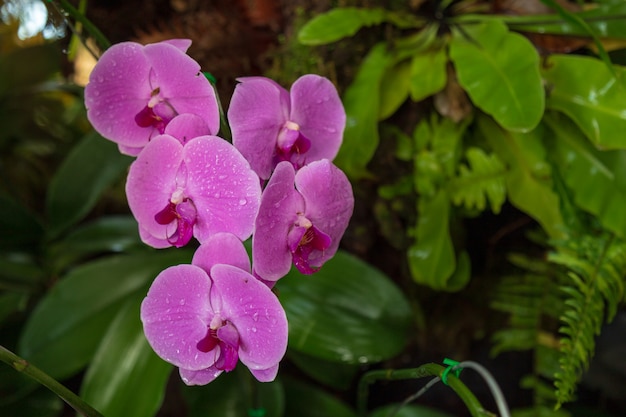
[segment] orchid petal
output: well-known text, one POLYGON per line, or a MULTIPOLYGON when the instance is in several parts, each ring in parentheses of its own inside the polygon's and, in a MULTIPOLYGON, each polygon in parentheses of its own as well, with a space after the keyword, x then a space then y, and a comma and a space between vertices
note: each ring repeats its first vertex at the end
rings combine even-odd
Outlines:
POLYGON ((258 211, 261 191, 258 177, 250 168, 249 164, 233 146, 221 138, 214 136, 201 136, 190 141, 183 147, 183 158, 188 171, 186 189, 188 197, 193 201, 198 213, 198 218, 194 231, 195 236, 201 243, 213 234, 220 232, 231 232, 243 241, 252 235, 254 220, 258 211))
POLYGON ((277 166, 263 192, 252 243, 252 255, 254 272, 264 280, 273 281, 280 279, 289 272, 292 262, 292 257, 287 240, 288 233, 297 219, 297 213, 303 213, 305 208, 304 200, 294 188, 295 171, 290 162, 281 162, 277 166))
POLYGON ((295 186, 304 199, 306 208, 305 212, 306 218, 310 220, 315 227, 325 234, 329 236, 331 240, 330 245, 325 251, 313 251, 308 259, 311 266, 319 267, 336 253, 340 240, 348 225, 353 211, 354 201, 351 184, 345 174, 328 160, 321 160, 309 164, 298 171, 295 176, 295 186))
POLYGON ((286 315, 278 299, 269 288, 250 274, 234 266, 219 264, 212 267, 210 274, 215 286, 219 291, 222 297, 222 309, 220 313, 222 317, 230 322, 236 327, 239 337, 239 358, 249 369, 267 369, 276 365, 283 357, 286 351, 288 331, 286 315))
POLYGON ((169 44, 174 46, 183 52, 186 53, 190 46, 191 46, 192 42, 190 39, 168 39, 161 42, 169 44))
POLYGON ((277 364, 267 369, 250 369, 250 371, 257 380, 261 382, 270 382, 274 380, 278 374, 279 364, 277 364))
POLYGON ((250 163, 251 167, 261 179, 269 179, 274 165, 273 158, 275 150, 277 137, 289 114, 289 96, 287 91, 272 80, 260 77, 241 78, 241 83, 237 85, 233 94, 228 111, 228 119, 232 130, 233 144, 250 163))
POLYGON ((164 133, 172 136, 178 139, 183 144, 196 137, 211 134, 210 130, 205 120, 196 114, 186 113, 177 116, 171 120, 165 128, 164 133))
POLYGON ((152 88, 149 82, 150 64, 143 51, 144 46, 133 42, 122 42, 111 47, 105 51, 92 71, 84 92, 88 118, 93 127, 104 137, 126 147, 143 147, 150 138, 159 133, 153 128, 148 129, 138 126, 134 119, 135 115, 145 107, 151 96, 152 88))
POLYGON ((146 45, 144 52, 150 64, 159 83, 160 94, 175 110, 177 114, 190 113, 196 114, 205 120, 212 134, 216 134, 219 129, 219 111, 214 90, 210 83, 200 71, 200 66, 195 60, 173 45, 161 42, 146 45))
POLYGON ((198 248, 194 254, 192 264, 200 267, 208 273, 215 264, 226 264, 235 266, 247 272, 251 271, 250 260, 246 250, 241 240, 234 235, 229 233, 216 233, 204 241, 198 248))
POLYGON ((301 77, 295 81, 291 88, 290 94, 291 98, 291 109, 290 120, 299 125, 302 135, 311 141, 311 147, 304 155, 297 157, 303 162, 311 162, 323 159, 334 159, 341 145, 346 121, 346 116, 344 108, 335 86, 326 78, 312 74, 308 74, 301 77))
POLYGON ((199 370, 207 368, 216 362, 216 349, 205 353, 198 349, 197 345, 206 335, 209 324, 213 314, 208 295, 211 289, 211 280, 205 271, 198 267, 191 265, 178 265, 166 269, 159 274, 154 281, 141 305, 141 319, 143 323, 145 336, 151 346, 160 357, 178 367, 190 370, 199 370))
POLYGON ((205 385, 211 382, 217 378, 223 371, 212 365, 211 367, 201 370, 194 371, 180 368, 179 373, 181 378, 186 385, 205 385))
MULTIPOLYGON (((159 135, 147 144, 144 149, 130 167, 126 185, 127 198, 130 209, 143 231, 157 239, 167 241, 168 237, 176 230, 176 225, 160 225, 155 219, 155 215, 169 204, 171 195, 177 189, 177 176, 183 157, 183 147, 178 140, 168 135, 159 135)), ((147 245, 151 243, 144 240, 147 245)))

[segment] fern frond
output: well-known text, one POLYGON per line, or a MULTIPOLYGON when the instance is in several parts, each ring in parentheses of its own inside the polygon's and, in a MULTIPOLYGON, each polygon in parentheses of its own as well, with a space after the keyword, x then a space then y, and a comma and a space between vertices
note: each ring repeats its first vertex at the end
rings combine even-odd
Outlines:
POLYGON ((599 334, 603 324, 612 320, 616 313, 619 303, 624 299, 624 276, 626 276, 626 243, 613 235, 605 234, 598 236, 585 235, 581 238, 562 243, 557 247, 557 251, 549 256, 549 260, 566 268, 570 282, 561 288, 566 297, 566 309, 560 318, 562 325, 559 330, 562 335, 559 361, 560 369, 555 375, 555 382, 557 401, 557 407, 564 403, 572 400, 579 379, 588 366, 595 349, 595 337, 599 334))
POLYGON ((506 189, 505 180, 506 168, 500 159, 494 154, 487 155, 481 148, 471 147, 466 150, 466 158, 469 165, 461 164, 458 166, 459 172, 457 177, 453 179, 450 185, 452 201, 457 205, 463 204, 467 209, 476 209, 483 211, 486 207, 487 199, 489 201, 492 212, 498 214, 506 197, 506 189))
POLYGON ((566 417, 570 414, 562 410, 554 411, 555 395, 551 383, 554 373, 558 371, 558 358, 560 345, 557 334, 558 319, 563 313, 565 299, 560 291, 562 274, 555 274, 554 266, 550 264, 544 259, 529 259, 522 255, 512 255, 508 258, 515 264, 526 271, 522 274, 506 277, 498 284, 492 300, 491 307, 498 311, 509 313, 509 325, 493 334, 493 343, 492 354, 508 351, 531 350, 534 355, 533 372, 521 380, 521 387, 533 391, 533 405, 524 409, 514 410, 514 417, 566 417))

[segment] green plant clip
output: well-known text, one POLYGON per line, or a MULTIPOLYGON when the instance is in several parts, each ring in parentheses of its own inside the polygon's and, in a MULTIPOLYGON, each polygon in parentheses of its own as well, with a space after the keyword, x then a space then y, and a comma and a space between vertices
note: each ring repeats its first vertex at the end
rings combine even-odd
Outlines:
POLYGON ((263 408, 254 409, 250 408, 252 409, 248 409, 248 417, 265 417, 266 413, 266 410, 263 408))
POLYGON ((212 83, 210 84, 216 85, 217 80, 216 79, 210 72, 202 72, 202 73, 205 77, 206 78, 212 83))
POLYGON ((448 385, 447 377, 448 377, 449 372, 453 370, 453 371, 454 375, 458 378, 459 377, 462 370, 462 368, 452 369, 459 364, 459 362, 448 358, 443 359, 443 364, 448 366, 442 373, 441 377, 441 381, 446 385, 448 385))

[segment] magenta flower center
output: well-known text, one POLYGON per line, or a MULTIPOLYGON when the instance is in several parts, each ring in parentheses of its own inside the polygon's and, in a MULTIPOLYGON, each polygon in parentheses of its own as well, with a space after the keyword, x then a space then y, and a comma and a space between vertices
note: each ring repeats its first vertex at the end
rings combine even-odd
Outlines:
POLYGON ((294 163, 294 168, 298 169, 302 166, 296 166, 295 157, 305 154, 311 148, 311 141, 301 133, 299 125, 288 120, 283 126, 278 136, 276 148, 276 162, 287 161, 294 163))
POLYGON ((293 259, 294 264, 300 272, 307 275, 316 272, 319 268, 310 266, 310 258, 312 253, 316 252, 322 252, 330 247, 332 240, 329 235, 321 231, 316 227, 305 217, 301 215, 299 220, 289 234, 288 239, 288 243, 293 259))
POLYGON ((157 213, 154 218, 157 223, 163 225, 168 225, 175 222, 176 227, 173 233, 167 238, 169 243, 176 247, 181 247, 186 245, 193 235, 193 228, 196 222, 197 216, 197 212, 192 200, 182 196, 182 190, 177 190, 173 195, 166 207, 157 213))
POLYGON ((135 121, 138 126, 143 127, 152 127, 158 130, 159 134, 163 134, 167 125, 176 114, 169 104, 160 97, 160 88, 158 87, 152 91, 150 100, 146 106, 141 111, 135 115, 135 121))
POLYGON ((224 321, 216 314, 208 327, 206 336, 197 343, 196 347, 202 352, 208 353, 219 346, 219 356, 215 364, 216 368, 227 372, 234 369, 238 360, 239 336, 237 330, 229 321, 224 321))

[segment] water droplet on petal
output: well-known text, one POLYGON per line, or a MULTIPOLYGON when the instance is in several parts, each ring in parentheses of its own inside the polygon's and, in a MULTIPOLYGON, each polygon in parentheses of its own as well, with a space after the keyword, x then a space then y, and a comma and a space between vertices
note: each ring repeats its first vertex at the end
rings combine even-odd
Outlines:
POLYGON ((247 200, 245 199, 240 199, 239 201, 239 205, 243 206, 247 204, 247 200))
POLYGON ((179 303, 181 306, 185 305, 185 299, 181 299, 179 302, 179 303))

